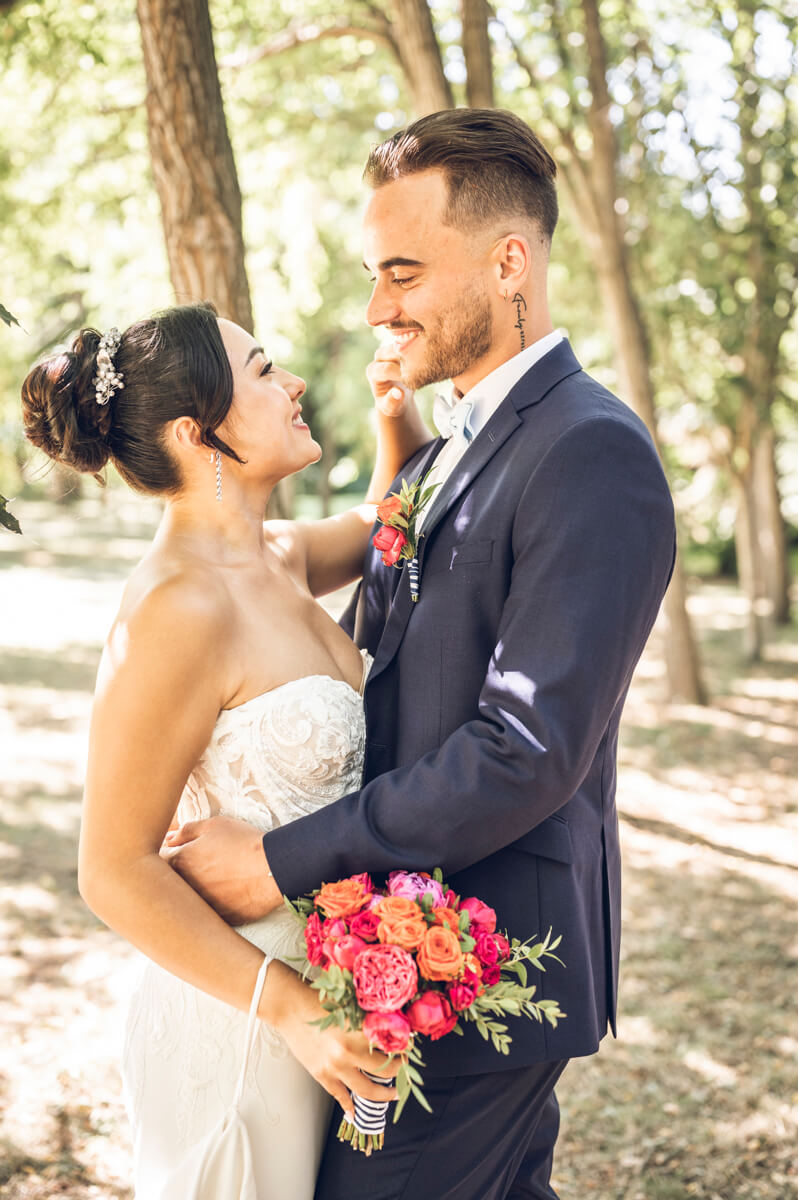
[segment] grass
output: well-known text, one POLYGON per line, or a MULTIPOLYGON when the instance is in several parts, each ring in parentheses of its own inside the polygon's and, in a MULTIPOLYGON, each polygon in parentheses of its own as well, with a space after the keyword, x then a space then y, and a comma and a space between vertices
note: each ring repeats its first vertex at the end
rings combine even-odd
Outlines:
MULTIPOLYGON (((559 1087, 564 1123, 554 1171, 562 1200, 783 1200, 798 1192, 798 1023, 795 1016, 798 868, 798 629, 779 631, 764 663, 748 669, 741 656, 742 607, 736 591, 727 585, 702 581, 691 598, 714 702, 707 709, 665 705, 656 634, 641 664, 627 705, 620 756, 619 800, 625 868, 620 1038, 606 1040, 598 1057, 571 1063, 559 1087)), ((123 1008, 136 966, 133 952, 94 920, 77 897, 75 862, 87 713, 99 650, 127 573, 144 548, 156 512, 152 506, 114 496, 112 504, 89 500, 67 510, 41 503, 17 504, 26 538, 0 537, 0 598, 6 648, 0 659, 0 738, 6 746, 0 824, 0 1193, 3 1200, 127 1198, 130 1152, 116 1066, 123 1008)))

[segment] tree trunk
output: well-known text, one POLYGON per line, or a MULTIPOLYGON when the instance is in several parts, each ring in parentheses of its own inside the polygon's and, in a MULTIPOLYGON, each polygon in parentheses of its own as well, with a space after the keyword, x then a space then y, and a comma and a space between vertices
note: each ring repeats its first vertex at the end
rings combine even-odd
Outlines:
POLYGON ((662 611, 666 627, 664 642, 664 652, 670 699, 679 699, 690 703, 707 704, 707 697, 701 677, 697 648, 686 606, 687 588, 678 553, 672 578, 664 599, 662 611))
POLYGON ((772 426, 766 425, 762 430, 754 451, 753 462, 753 491, 759 547, 762 559, 763 586, 773 623, 784 625, 790 623, 790 574, 787 539, 784 519, 782 513, 778 472, 775 457, 776 438, 772 426))
POLYGON ((766 601, 760 548, 757 533, 757 515, 752 470, 748 469, 743 473, 734 473, 733 478, 737 499, 737 517, 735 525, 735 541, 739 584, 747 600, 745 625, 743 635, 743 646, 746 657, 751 661, 761 660, 766 635, 765 620, 766 601))
POLYGON ((462 46, 467 70, 466 91, 468 107, 493 108, 495 103, 494 94, 491 44, 488 29, 489 10, 486 0, 461 0, 462 32, 462 46))
POLYGON ((221 97, 207 0, 136 0, 147 81, 148 130, 153 172, 162 210, 163 225, 173 287, 179 303, 210 299, 222 314, 251 332, 253 323, 242 232, 241 195, 221 97))
MULTIPOLYGON (((597 271, 598 283, 614 348, 621 394, 646 424, 660 453, 654 394, 650 370, 650 351, 640 308, 633 289, 621 222, 615 207, 617 196, 617 151, 615 136, 609 117, 610 99, 607 83, 607 60, 596 0, 582 0, 588 50, 591 103, 588 118, 594 148, 586 164, 577 154, 572 138, 567 143, 569 155, 563 174, 574 201, 573 208, 597 271)), ((670 695, 695 704, 706 704, 706 694, 700 675, 698 653, 686 605, 686 586, 678 557, 664 606, 668 629, 666 660, 670 695)))
POLYGON ((426 0, 394 0, 392 26, 404 72, 411 90, 415 112, 418 117, 437 111, 452 108, 454 104, 451 88, 446 78, 430 11, 426 0))

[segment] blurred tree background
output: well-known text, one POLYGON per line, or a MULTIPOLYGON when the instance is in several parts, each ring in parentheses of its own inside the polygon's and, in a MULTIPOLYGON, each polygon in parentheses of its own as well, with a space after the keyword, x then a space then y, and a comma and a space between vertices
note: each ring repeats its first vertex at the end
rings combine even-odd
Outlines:
POLYGON ((637 410, 656 436, 677 497, 683 562, 665 607, 670 695, 701 702, 706 693, 686 608, 687 575, 738 575, 749 612, 740 653, 755 661, 776 625, 790 620, 790 557, 798 543, 798 335, 794 318, 798 248, 796 4, 744 1, 568 0, 537 4, 475 0, 210 0, 129 0, 109 7, 96 0, 1 0, 0 31, 5 119, 0 127, 0 297, 21 321, 0 342, 0 492, 11 496, 45 490, 69 504, 81 483, 32 459, 19 434, 19 385, 30 363, 83 323, 122 325, 177 298, 213 298, 222 312, 259 331, 273 355, 309 380, 307 412, 325 451, 322 464, 307 471, 278 497, 283 510, 312 514, 345 502, 364 482, 372 450, 365 371, 375 340, 362 319, 368 288, 360 261, 361 170, 370 146, 425 112, 451 105, 507 106, 529 121, 550 145, 559 163, 563 212, 552 261, 553 320, 567 330, 584 365, 637 410))

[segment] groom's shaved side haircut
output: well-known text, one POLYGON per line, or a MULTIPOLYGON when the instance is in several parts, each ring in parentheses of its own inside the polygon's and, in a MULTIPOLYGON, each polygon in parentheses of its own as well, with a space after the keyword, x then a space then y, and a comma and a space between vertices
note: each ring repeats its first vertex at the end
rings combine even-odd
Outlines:
POLYGON ((425 116, 373 149, 364 170, 364 182, 375 189, 397 179, 432 169, 442 169, 447 180, 449 197, 443 220, 449 225, 467 230, 495 224, 503 219, 523 217, 534 222, 549 245, 558 219, 555 161, 538 137, 522 120, 507 110, 467 108, 442 111, 425 116))

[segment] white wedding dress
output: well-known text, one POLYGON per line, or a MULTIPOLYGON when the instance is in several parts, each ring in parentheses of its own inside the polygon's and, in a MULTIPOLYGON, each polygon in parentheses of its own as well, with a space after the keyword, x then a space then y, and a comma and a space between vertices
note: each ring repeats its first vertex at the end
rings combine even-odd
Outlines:
MULTIPOLYGON (((220 713, 208 745, 187 782, 177 812, 181 822, 223 813, 246 821, 265 832, 318 809, 360 786, 364 758, 365 728, 362 694, 371 659, 364 651, 363 681, 359 693, 347 683, 320 674, 297 679, 220 713)), ((247 1016, 182 981, 149 961, 130 1003, 123 1057, 123 1082, 133 1132, 136 1200, 155 1200, 175 1164, 219 1121, 230 1104, 243 1055, 247 1016)), ((253 1050, 241 1112, 246 1122, 253 1151, 258 1200, 311 1200, 332 1105, 330 1097, 295 1060, 279 1035, 262 1023, 253 1050)), ((298 921, 284 908, 257 922, 237 928, 238 932, 271 956, 288 962, 304 955, 304 942, 298 921)))

